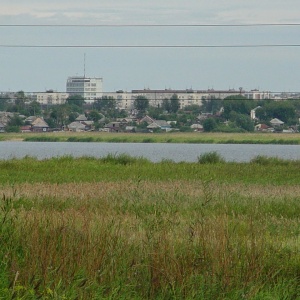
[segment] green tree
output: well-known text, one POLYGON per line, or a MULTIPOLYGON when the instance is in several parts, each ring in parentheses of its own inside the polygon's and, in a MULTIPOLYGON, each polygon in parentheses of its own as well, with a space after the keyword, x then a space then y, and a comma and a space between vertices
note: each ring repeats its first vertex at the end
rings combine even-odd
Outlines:
POLYGON ((190 105, 184 106, 183 111, 187 112, 191 112, 192 114, 197 115, 201 112, 202 107, 196 104, 194 104, 190 105))
POLYGON ((52 110, 49 117, 55 120, 56 127, 61 127, 69 123, 69 116, 71 112, 71 108, 68 104, 64 104, 62 105, 58 105, 52 108, 52 110))
POLYGON ((29 115, 34 115, 32 116, 39 115, 41 114, 41 107, 40 103, 35 100, 31 102, 30 102, 27 109, 29 115))
POLYGON ((148 110, 148 115, 153 118, 156 119, 161 119, 161 116, 163 112, 163 109, 160 107, 149 107, 148 110))
POLYGON ((254 124, 250 117, 251 116, 249 116, 242 114, 236 114, 234 119, 236 126, 245 130, 249 132, 255 131, 254 130, 254 124))
POLYGON ((177 113, 180 108, 180 102, 177 94, 175 94, 169 99, 164 99, 162 102, 162 106, 163 110, 167 111, 169 113, 177 113))
POLYGON ((207 118, 205 121, 204 119, 203 126, 204 131, 209 132, 210 132, 217 128, 217 123, 215 119, 213 118, 207 118))
POLYGON ((81 108, 85 103, 85 102, 84 98, 80 95, 71 95, 73 96, 69 96, 66 100, 66 103, 71 105, 75 105, 81 108))
POLYGON ((115 98, 111 97, 112 96, 106 97, 108 96, 103 96, 102 98, 98 99, 95 100, 93 104, 93 109, 96 111, 103 113, 105 116, 110 117, 115 117, 117 114, 116 102, 115 98))
POLYGON ((16 114, 14 116, 9 119, 8 124, 10 126, 22 126, 24 123, 22 119, 16 114))
POLYGON ((5 129, 8 132, 20 132, 20 126, 24 125, 24 123, 22 119, 17 115, 15 114, 14 116, 10 118, 5 129))
POLYGON ((270 118, 277 118, 283 121, 283 122, 287 123, 291 122, 291 123, 295 122, 296 115, 296 111, 295 108, 291 102, 285 101, 281 101, 275 102, 275 101, 266 105, 265 107, 267 114, 270 118))
POLYGON ((15 94, 15 98, 14 105, 12 105, 9 109, 9 111, 21 113, 20 114, 28 115, 28 111, 26 109, 25 104, 26 106, 26 101, 27 99, 24 92, 23 91, 19 91, 15 94))
POLYGON ((3 95, 3 97, 1 94, 0 99, 0 111, 6 111, 8 107, 8 103, 9 101, 8 96, 3 95))
POLYGON ((93 110, 91 111, 90 111, 88 115, 88 119, 94 121, 94 122, 98 122, 102 117, 103 116, 96 111, 97 110, 93 110))
POLYGON ((171 105, 169 99, 166 99, 166 98, 162 100, 162 104, 161 106, 164 112, 165 111, 169 113, 171 112, 171 105))
POLYGON ((70 123, 71 121, 71 123, 75 121, 78 116, 78 113, 73 111, 72 110, 69 114, 68 119, 70 123))
POLYGON ((134 108, 138 110, 140 112, 138 113, 144 114, 148 108, 149 106, 149 101, 146 97, 142 96, 137 96, 137 97, 134 102, 134 108))
POLYGON ((203 99, 202 101, 201 110, 206 113, 210 113, 215 114, 222 108, 223 104, 223 100, 216 98, 212 98, 210 99, 203 99))
POLYGON ((249 100, 245 97, 241 95, 236 95, 238 96, 231 96, 227 97, 223 100, 224 112, 223 114, 224 118, 229 119, 231 111, 232 112, 233 111, 241 114, 245 114, 250 115, 250 113, 251 109, 257 106, 257 102, 253 100, 249 100))
POLYGON ((177 113, 180 108, 180 103, 179 98, 177 94, 174 94, 170 99, 170 111, 173 113, 177 113))

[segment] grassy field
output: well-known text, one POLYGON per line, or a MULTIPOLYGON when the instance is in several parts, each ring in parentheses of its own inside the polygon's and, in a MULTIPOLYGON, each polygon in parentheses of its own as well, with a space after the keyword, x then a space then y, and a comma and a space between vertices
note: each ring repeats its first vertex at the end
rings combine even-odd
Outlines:
POLYGON ((0 134, 0 141, 11 140, 38 141, 45 141, 53 142, 57 141, 66 142, 107 142, 156 143, 225 143, 262 144, 300 144, 300 134, 298 133, 293 134, 273 133, 199 133, 195 132, 189 133, 148 133, 144 134, 136 133, 116 133, 94 132, 72 133, 74 132, 55 132, 51 133, 19 133, 6 133, 0 134))
POLYGON ((300 299, 300 294, 300 161, 285 161, 260 157, 250 163, 204 163, 176 163, 168 162, 152 163, 144 159, 135 159, 125 155, 115 156, 110 155, 102 159, 65 157, 39 161, 30 157, 20 160, 0 161, 0 203, 0 299, 238 299, 300 299))

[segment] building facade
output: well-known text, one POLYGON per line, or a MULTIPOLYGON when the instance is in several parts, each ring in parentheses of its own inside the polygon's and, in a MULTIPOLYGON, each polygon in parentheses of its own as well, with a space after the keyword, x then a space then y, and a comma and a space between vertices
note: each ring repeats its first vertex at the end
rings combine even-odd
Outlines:
POLYGON ((45 91, 47 92, 34 93, 30 96, 32 100, 35 100, 42 105, 60 105, 65 103, 67 98, 69 97, 69 94, 67 93, 58 92, 51 90, 45 91))
POLYGON ((182 108, 189 105, 201 105, 202 103, 202 95, 198 94, 197 91, 191 90, 193 89, 181 90, 174 90, 170 89, 160 90, 155 90, 146 89, 142 90, 132 90, 132 94, 133 100, 137 98, 138 96, 142 96, 146 97, 149 101, 149 105, 155 107, 160 107, 165 99, 169 99, 173 97, 175 95, 177 95, 179 100, 180 106, 180 108, 182 108))
POLYGON ((101 78, 91 78, 83 76, 77 76, 73 77, 69 77, 67 80, 66 87, 66 92, 71 96, 75 95, 79 95, 83 97, 87 102, 94 100, 103 96, 103 79, 101 78))
POLYGON ((249 92, 245 92, 241 87, 239 90, 232 89, 226 90, 216 90, 212 89, 204 90, 192 90, 194 89, 178 90, 169 89, 161 90, 155 90, 149 89, 133 90, 130 92, 126 92, 121 90, 116 92, 106 93, 103 95, 114 98, 116 101, 116 106, 120 109, 130 110, 134 109, 134 102, 137 97, 140 96, 146 97, 149 101, 149 105, 155 107, 160 107, 165 99, 170 99, 172 96, 177 95, 180 105, 181 110, 186 106, 195 105, 201 106, 203 100, 218 99, 223 99, 229 96, 244 96, 249 99, 268 99, 272 96, 270 92, 261 92, 257 90, 253 90, 249 92))

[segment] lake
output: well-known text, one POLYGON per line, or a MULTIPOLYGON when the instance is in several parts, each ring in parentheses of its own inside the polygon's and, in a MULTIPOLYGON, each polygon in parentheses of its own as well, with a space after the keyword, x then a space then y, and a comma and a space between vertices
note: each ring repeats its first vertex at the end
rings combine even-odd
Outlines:
POLYGON ((154 162, 158 162, 164 159, 170 159, 176 162, 184 161, 189 162, 193 162, 197 161, 198 156, 204 153, 215 151, 221 155, 226 161, 247 162, 257 155, 262 155, 266 156, 279 157, 285 159, 300 159, 300 145, 287 145, 229 144, 184 144, 162 143, 113 143, 55 142, 30 142, 8 141, 0 142, 0 159, 4 160, 14 158, 21 158, 25 156, 31 156, 40 159, 70 155, 76 157, 87 156, 98 157, 102 157, 108 154, 121 154, 125 153, 137 157, 142 156, 154 162))

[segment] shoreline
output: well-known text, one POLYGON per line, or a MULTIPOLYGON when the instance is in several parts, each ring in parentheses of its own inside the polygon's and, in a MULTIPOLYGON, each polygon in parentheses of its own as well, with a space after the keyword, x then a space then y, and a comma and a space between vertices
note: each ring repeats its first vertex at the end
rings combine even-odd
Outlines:
POLYGON ((0 141, 7 141, 54 142, 91 142, 122 143, 167 143, 206 144, 267 144, 300 145, 300 133, 294 133, 285 134, 281 133, 201 133, 197 132, 187 133, 149 133, 145 134, 137 133, 114 133, 92 132, 53 132, 49 133, 6 133, 0 134, 0 141))

